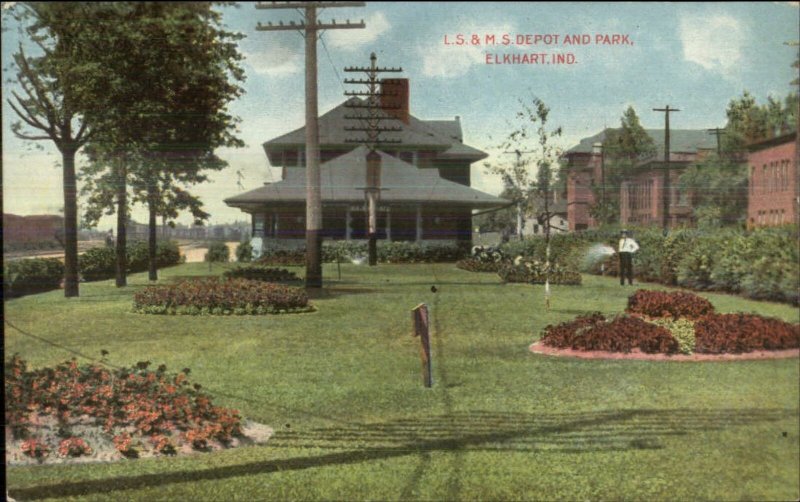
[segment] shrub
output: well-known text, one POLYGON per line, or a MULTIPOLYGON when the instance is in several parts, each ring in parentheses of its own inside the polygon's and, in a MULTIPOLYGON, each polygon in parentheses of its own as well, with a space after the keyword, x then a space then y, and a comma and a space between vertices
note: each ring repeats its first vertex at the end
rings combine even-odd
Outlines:
POLYGON ((695 333, 694 322, 688 319, 682 319, 674 320, 670 318, 664 318, 662 319, 653 319, 652 322, 657 325, 666 328, 672 335, 678 343, 680 352, 684 354, 692 354, 695 350, 695 333))
POLYGON ((261 257, 255 263, 267 265, 298 266, 305 266, 305 250, 277 250, 273 249, 267 250, 265 249, 261 257))
POLYGON ((114 248, 106 247, 98 247, 89 249, 79 256, 79 267, 82 278, 87 281, 104 280, 115 276, 116 272, 116 257, 114 248))
POLYGON ((688 292, 678 291, 672 292, 643 290, 639 289, 628 298, 628 306, 625 312, 653 317, 663 317, 697 319, 703 316, 714 312, 714 307, 708 300, 688 292))
POLYGON ((696 352, 701 353, 735 353, 750 352, 756 350, 779 350, 796 348, 800 347, 800 325, 793 325, 778 319, 768 318, 753 314, 737 313, 733 314, 710 314, 695 322, 696 352))
POLYGON ((422 263, 455 262, 462 258, 466 255, 466 251, 460 246, 451 244, 420 244, 409 242, 384 242, 378 242, 377 252, 378 261, 388 263, 422 263))
POLYGON ((210 243, 209 244, 208 250, 203 259, 207 262, 228 262, 230 255, 230 251, 228 247, 224 242, 215 241, 210 243))
POLYGON ((244 279, 268 282, 287 282, 299 280, 295 273, 285 269, 271 268, 255 265, 239 267, 225 271, 223 274, 224 277, 230 279, 244 279))
MULTIPOLYGON (((130 243, 127 248, 127 268, 129 272, 141 272, 149 270, 149 244, 145 241, 138 240, 130 243)), ((181 257, 179 247, 176 241, 157 241, 156 250, 156 267, 161 268, 178 264, 181 262, 181 257)))
POLYGON ((678 343, 667 329, 647 322, 635 317, 620 316, 613 319, 609 322, 604 322, 601 314, 593 314, 554 328, 548 325, 542 339, 544 344, 556 347, 587 351, 629 352, 636 348, 646 353, 674 353, 678 351, 678 343))
POLYGON ((224 315, 261 314, 285 312, 305 311, 309 310, 307 295, 303 289, 286 285, 241 279, 220 280, 216 279, 204 279, 200 280, 183 281, 172 284, 146 287, 134 293, 134 310, 141 313, 164 314, 201 314, 224 315))
MULTIPOLYGON (((519 282, 535 284, 544 284, 548 276, 547 267, 544 262, 533 260, 517 260, 517 264, 505 264, 498 269, 498 274, 504 282, 519 282)), ((550 284, 569 285, 581 285, 581 274, 574 270, 570 270, 558 264, 550 264, 549 275, 550 284)))
POLYGON ((236 251, 236 260, 239 262, 252 262, 253 248, 249 241, 245 241, 238 244, 236 251))
POLYGON ((20 296, 58 289, 64 276, 64 265, 60 260, 52 258, 34 258, 12 261, 8 262, 4 268, 4 293, 5 297, 20 296))

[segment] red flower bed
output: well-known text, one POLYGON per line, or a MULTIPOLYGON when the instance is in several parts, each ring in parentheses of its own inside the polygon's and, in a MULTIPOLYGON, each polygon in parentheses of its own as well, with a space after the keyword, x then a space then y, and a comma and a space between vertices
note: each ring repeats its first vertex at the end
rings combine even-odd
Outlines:
MULTIPOLYGON (((205 448, 211 440, 224 444, 242 435, 241 417, 236 410, 214 406, 209 396, 187 380, 188 368, 177 374, 168 374, 163 364, 154 371, 148 369, 149 362, 138 363, 136 367, 110 370, 96 364, 79 366, 74 359, 54 367, 29 371, 21 358, 14 356, 5 367, 5 418, 15 437, 20 439, 31 438, 22 445, 23 452, 32 457, 44 458, 51 449, 44 440, 34 437, 39 431, 36 425, 44 417, 54 417, 58 422, 60 431, 68 432, 76 425, 100 425, 122 455, 135 458, 142 439, 149 438, 153 451, 165 454, 175 453, 177 447, 186 443, 205 448), (197 436, 206 442, 196 441, 197 436)), ((76 456, 90 454, 92 450, 84 440, 76 437, 70 437, 57 444, 60 456, 76 456)))
POLYGON ((757 350, 776 350, 800 348, 800 325, 794 325, 777 319, 767 318, 753 314, 736 313, 734 314, 711 314, 704 317, 695 323, 695 351, 699 353, 717 354, 722 353, 736 353, 751 352, 757 350))
POLYGON ((542 343, 549 346, 589 351, 629 352, 636 348, 646 353, 676 353, 679 348, 678 343, 667 329, 655 325, 638 318, 621 316, 606 323, 601 313, 594 313, 557 326, 548 326, 542 339, 542 343))
POLYGON ((166 314, 259 314, 276 313, 282 311, 302 311, 308 309, 308 298, 305 290, 287 285, 242 279, 219 280, 215 278, 210 279, 188 280, 166 285, 152 286, 137 291, 134 296, 134 310, 143 313, 166 314))
POLYGON ((651 317, 670 317, 674 319, 685 318, 694 320, 706 315, 714 313, 714 307, 708 300, 688 292, 678 291, 670 292, 662 291, 638 290, 629 297, 626 312, 634 314, 639 314, 651 317))

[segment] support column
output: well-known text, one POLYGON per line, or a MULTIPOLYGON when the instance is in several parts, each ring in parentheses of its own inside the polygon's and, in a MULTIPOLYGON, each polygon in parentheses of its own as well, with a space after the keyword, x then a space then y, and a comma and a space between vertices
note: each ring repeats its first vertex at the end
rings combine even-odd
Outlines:
POLYGON ((386 237, 387 241, 391 241, 391 208, 387 206, 386 215, 386 237))
POLYGON ((346 209, 346 231, 345 238, 348 242, 349 241, 351 240, 352 228, 352 218, 350 206, 348 205, 346 209))
POLYGON ((418 204, 416 208, 416 242, 419 243, 422 241, 422 234, 423 236, 422 227, 422 207, 418 204))

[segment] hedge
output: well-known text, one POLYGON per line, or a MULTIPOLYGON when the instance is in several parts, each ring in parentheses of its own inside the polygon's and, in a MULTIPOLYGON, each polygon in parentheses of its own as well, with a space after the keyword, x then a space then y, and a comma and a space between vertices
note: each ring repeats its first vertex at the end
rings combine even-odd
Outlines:
POLYGON ((64 265, 59 259, 51 258, 33 258, 7 262, 4 267, 3 284, 5 297, 20 296, 58 289, 64 276, 64 265))
POLYGON ((285 269, 273 268, 255 265, 242 266, 227 270, 223 274, 224 277, 230 279, 244 279, 261 281, 266 282, 285 282, 300 281, 296 274, 285 269))
MULTIPOLYGON (((421 244, 410 242, 377 241, 377 257, 379 262, 386 263, 416 263, 455 262, 467 256, 468 250, 464 246, 452 244, 421 244)), ((367 256, 368 250, 366 242, 349 241, 329 241, 322 244, 322 258, 323 262, 349 261, 356 258, 367 256)), ((300 248, 291 250, 279 249, 265 249, 257 262, 263 264, 290 266, 301 266, 305 264, 305 249, 300 248)))
MULTIPOLYGON (((79 268, 83 279, 87 281, 103 280, 116 276, 116 250, 112 247, 98 247, 89 249, 79 256, 79 268)), ((149 269, 149 244, 143 241, 132 241, 127 248, 127 257, 128 261, 127 272, 131 273, 142 272, 149 269)), ((181 263, 181 257, 178 245, 175 241, 158 241, 156 249, 156 268, 163 268, 181 263)))

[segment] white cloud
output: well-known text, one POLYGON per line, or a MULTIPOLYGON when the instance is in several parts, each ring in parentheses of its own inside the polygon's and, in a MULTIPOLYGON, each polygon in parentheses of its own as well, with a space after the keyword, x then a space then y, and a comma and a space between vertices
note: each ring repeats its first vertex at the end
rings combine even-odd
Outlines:
POLYGON ((742 58, 741 50, 745 44, 745 30, 741 22, 729 15, 719 15, 707 17, 686 14, 681 19, 679 28, 684 60, 698 64, 708 70, 718 72, 727 76, 732 75, 739 65, 742 58))
MULTIPOLYGON (((391 25, 383 12, 378 11, 369 16, 364 21, 367 28, 361 29, 336 29, 327 31, 323 36, 331 48, 346 50, 355 50, 364 45, 372 43, 391 29, 391 25)), ((331 23, 330 19, 325 18, 320 20, 325 23, 331 23)), ((350 22, 357 22, 361 20, 351 19, 350 22)))
MULTIPOLYGON (((425 77, 448 78, 458 77, 465 74, 474 66, 485 64, 487 47, 479 45, 446 45, 443 34, 434 45, 419 46, 418 50, 422 63, 422 72, 425 77)), ((449 40, 455 40, 455 34, 463 34, 465 38, 469 40, 472 34, 489 35, 494 34, 498 39, 505 33, 514 33, 510 25, 492 26, 468 24, 461 27, 447 35, 449 40)), ((515 46, 508 46, 507 50, 513 50, 515 46)))
POLYGON ((297 73, 301 70, 304 59, 303 53, 298 51, 291 47, 276 45, 265 46, 265 50, 258 53, 243 51, 245 59, 245 63, 258 74, 279 78, 291 75, 297 73))

